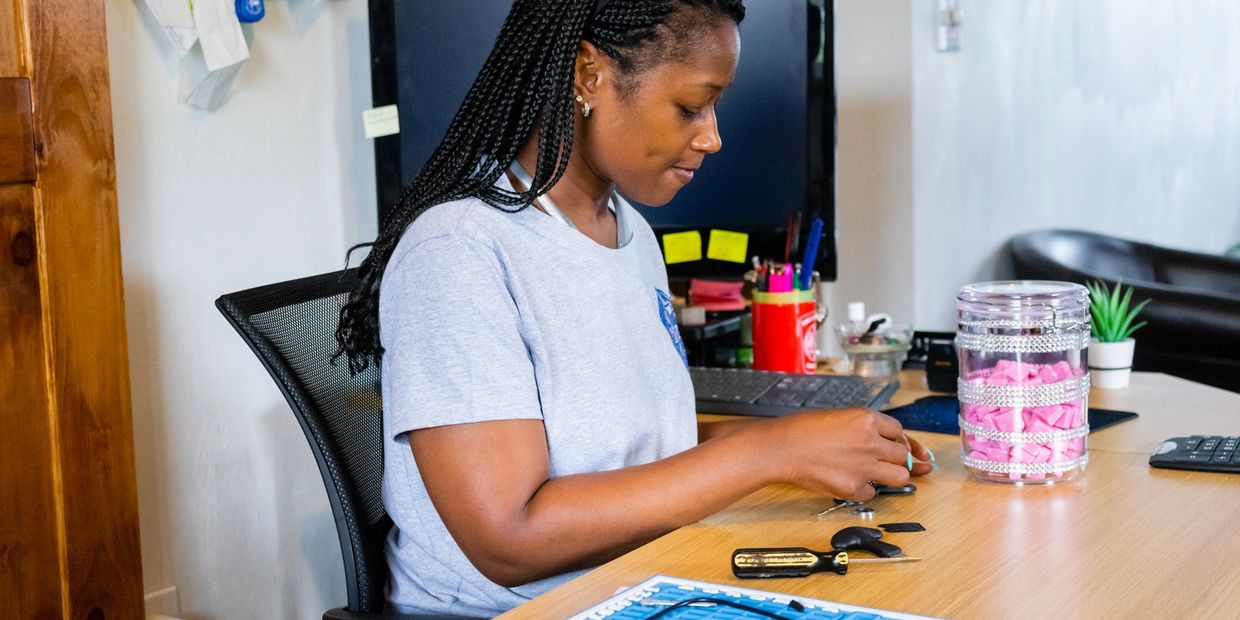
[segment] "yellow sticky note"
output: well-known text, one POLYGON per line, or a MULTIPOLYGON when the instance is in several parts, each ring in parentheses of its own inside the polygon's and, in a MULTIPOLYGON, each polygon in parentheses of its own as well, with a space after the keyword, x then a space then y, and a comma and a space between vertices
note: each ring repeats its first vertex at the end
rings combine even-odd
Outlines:
POLYGON ((699 231, 694 230, 683 232, 663 234, 663 241, 665 260, 667 264, 673 264, 701 260, 702 256, 702 239, 699 231))
POLYGON ((747 250, 749 234, 716 229, 710 231, 707 253, 707 258, 717 260, 738 263, 745 263, 747 259, 747 250))

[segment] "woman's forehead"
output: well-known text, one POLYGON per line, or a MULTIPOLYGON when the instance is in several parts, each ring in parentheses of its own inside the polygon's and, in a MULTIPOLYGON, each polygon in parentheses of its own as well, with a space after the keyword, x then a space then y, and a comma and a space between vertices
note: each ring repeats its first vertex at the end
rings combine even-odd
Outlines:
POLYGON ((686 46, 683 52, 654 65, 646 77, 673 82, 679 86, 721 91, 731 84, 739 58, 740 42, 736 26, 729 24, 715 28, 708 34, 698 35, 693 42, 686 41, 679 44, 686 46))

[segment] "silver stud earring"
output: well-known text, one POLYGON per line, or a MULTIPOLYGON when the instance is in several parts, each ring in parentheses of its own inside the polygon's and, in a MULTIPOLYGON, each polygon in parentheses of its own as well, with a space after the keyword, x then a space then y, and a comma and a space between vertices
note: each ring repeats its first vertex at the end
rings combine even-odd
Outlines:
POLYGON ((581 95, 577 95, 575 98, 576 101, 582 105, 582 113, 583 117, 588 118, 592 111, 589 103, 584 101, 584 99, 581 95))

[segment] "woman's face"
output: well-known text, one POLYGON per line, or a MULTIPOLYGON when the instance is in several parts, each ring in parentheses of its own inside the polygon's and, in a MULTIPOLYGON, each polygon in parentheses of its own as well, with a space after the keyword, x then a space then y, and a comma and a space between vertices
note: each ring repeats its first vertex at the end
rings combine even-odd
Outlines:
POLYGON ((581 129, 581 148, 587 164, 601 180, 616 184, 626 195, 646 205, 660 206, 671 200, 680 189, 690 183, 707 155, 717 152, 723 147, 717 124, 715 107, 724 90, 732 83, 740 51, 739 33, 734 23, 726 20, 699 41, 685 58, 661 63, 639 74, 628 89, 621 88, 614 63, 604 55, 598 56, 601 67, 593 91, 585 94, 592 108, 591 117, 578 119, 581 129))

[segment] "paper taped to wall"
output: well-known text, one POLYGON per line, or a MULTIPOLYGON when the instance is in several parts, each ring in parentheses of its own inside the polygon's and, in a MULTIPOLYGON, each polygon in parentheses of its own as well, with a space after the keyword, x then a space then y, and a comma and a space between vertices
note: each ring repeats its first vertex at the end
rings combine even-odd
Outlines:
POLYGON ((192 7, 193 17, 208 70, 215 71, 245 60, 249 57, 248 47, 236 13, 235 0, 194 0, 192 7))
POLYGON ((198 33, 191 10, 191 0, 145 0, 146 4, 176 50, 179 56, 184 56, 198 39, 198 33))

